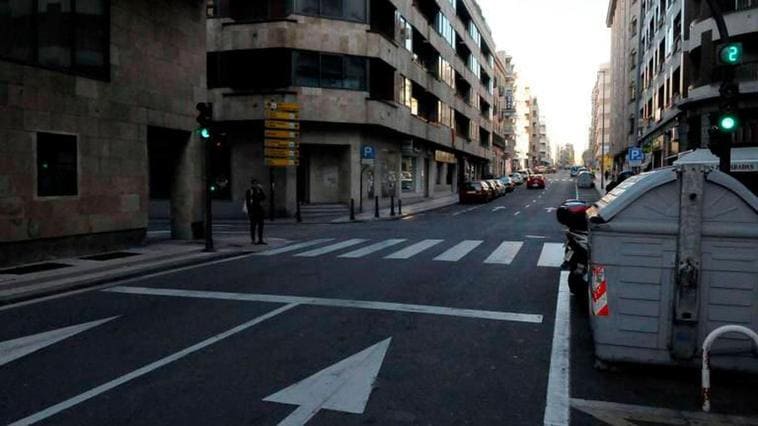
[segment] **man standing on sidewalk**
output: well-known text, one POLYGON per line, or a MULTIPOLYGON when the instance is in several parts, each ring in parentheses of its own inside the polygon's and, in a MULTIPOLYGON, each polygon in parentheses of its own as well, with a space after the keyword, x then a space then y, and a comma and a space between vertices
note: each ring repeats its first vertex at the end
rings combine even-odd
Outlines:
POLYGON ((264 210, 263 203, 266 198, 263 188, 256 179, 252 179, 250 188, 246 190, 245 197, 247 212, 250 223, 250 231, 251 243, 257 244, 257 245, 266 244, 263 240, 264 210), (256 229, 257 227, 257 235, 258 239, 257 243, 255 241, 256 229))

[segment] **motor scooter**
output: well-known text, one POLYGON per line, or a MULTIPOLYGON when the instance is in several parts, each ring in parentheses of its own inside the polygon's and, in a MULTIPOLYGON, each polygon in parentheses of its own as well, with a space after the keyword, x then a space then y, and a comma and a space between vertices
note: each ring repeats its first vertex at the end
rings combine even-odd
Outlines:
POLYGON ((589 260, 588 227, 586 212, 591 205, 583 200, 571 199, 561 204, 556 213, 558 222, 567 227, 564 260, 562 268, 569 271, 568 283, 570 291, 575 295, 579 296, 580 303, 586 303, 589 279, 589 271, 588 264, 589 260))

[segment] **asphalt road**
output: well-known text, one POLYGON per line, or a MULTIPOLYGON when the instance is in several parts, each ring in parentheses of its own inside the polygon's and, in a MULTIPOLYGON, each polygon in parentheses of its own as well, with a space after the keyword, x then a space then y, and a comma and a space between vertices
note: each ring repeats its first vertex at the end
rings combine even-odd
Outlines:
MULTIPOLYGON (((591 342, 580 314, 573 311, 575 332, 564 343, 576 348, 570 360, 553 345, 563 237, 553 211, 564 199, 576 197, 574 182, 559 173, 544 191, 519 188, 513 193, 484 205, 457 205, 400 220, 357 224, 271 227, 269 236, 289 239, 293 248, 117 283, 111 287, 0 309, 0 424, 39 422, 64 425, 171 424, 257 425, 282 424, 346 425, 361 424, 484 424, 541 425, 547 413, 560 416, 572 393, 554 391, 569 387, 569 372, 554 368, 557 362, 568 362, 581 376, 570 376, 571 387, 580 389, 581 399, 653 404, 643 380, 625 376, 631 391, 612 376, 592 369, 591 342), (615 400, 592 384, 623 389, 615 400), (36 338, 6 342, 50 331, 36 338)), ((671 392, 674 407, 695 408, 686 391, 671 392)), ((597 419, 573 409, 574 424, 592 424, 597 419)), ((736 402, 728 408, 749 411, 749 403, 736 402)), ((579 196, 597 197, 591 190, 579 196)))

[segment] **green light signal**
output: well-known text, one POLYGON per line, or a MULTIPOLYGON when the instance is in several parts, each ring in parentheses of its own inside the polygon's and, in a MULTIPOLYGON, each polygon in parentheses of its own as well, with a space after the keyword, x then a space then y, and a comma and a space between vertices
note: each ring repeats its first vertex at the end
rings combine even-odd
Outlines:
POLYGON ((725 45, 721 47, 720 52, 720 59, 722 63, 729 65, 734 65, 740 63, 742 59, 743 53, 743 47, 742 43, 736 42, 738 43, 730 43, 725 45))
POLYGON ((204 139, 209 139, 211 135, 210 132, 211 131, 207 128, 200 128, 198 131, 199 135, 204 139))
POLYGON ((723 132, 728 132, 726 133, 734 132, 738 128, 739 124, 739 120, 735 115, 731 114, 724 114, 719 118, 718 125, 719 129, 723 132))

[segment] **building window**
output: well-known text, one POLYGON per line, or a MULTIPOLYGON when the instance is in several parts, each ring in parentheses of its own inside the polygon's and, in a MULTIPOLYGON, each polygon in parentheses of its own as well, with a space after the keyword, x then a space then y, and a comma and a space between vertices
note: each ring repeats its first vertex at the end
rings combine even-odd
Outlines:
POLYGON ((435 30, 447 41, 450 46, 455 46, 455 32, 450 22, 441 10, 437 15, 435 25, 435 30))
POLYGON ((413 52, 413 28, 409 22, 396 10, 396 16, 397 24, 399 29, 398 36, 398 42, 405 47, 408 51, 413 52))
POLYGON ((481 35, 478 29, 472 20, 469 25, 468 31, 470 36, 471 36, 475 43, 478 47, 481 47, 481 35))
POLYGON ((37 133, 37 195, 41 197, 58 196, 74 196, 78 194, 77 138, 77 136, 46 133, 37 133))
POLYGON ((451 88, 455 89, 455 71, 452 65, 447 61, 441 57, 439 57, 438 62, 438 69, 437 71, 439 79, 448 84, 451 88))
POLYGON ((445 104, 441 101, 438 101, 438 121, 439 123, 451 128, 454 128, 454 115, 453 108, 445 104))
POLYGON ((407 156, 403 156, 401 164, 401 188, 402 192, 407 193, 416 191, 416 176, 417 172, 416 161, 416 157, 407 156))
POLYGON ((413 107, 412 106, 412 84, 411 80, 401 75, 400 97, 399 95, 400 103, 409 108, 413 107))
POLYGON ((361 22, 366 22, 367 18, 367 11, 366 0, 300 0, 296 2, 295 11, 301 14, 319 16, 361 22))
POLYGON ((474 55, 473 54, 469 56, 468 64, 467 64, 469 69, 475 74, 477 78, 481 78, 481 67, 478 61, 474 55))
POLYGON ((110 32, 107 26, 110 12, 108 2, 104 0, 62 0, 12 1, 0 1, 0 58, 61 70, 69 71, 91 77, 103 79, 109 79, 109 38, 110 32))
POLYGON ((356 56, 336 55, 305 51, 296 51, 294 57, 295 84, 300 86, 355 90, 366 90, 367 85, 366 58, 356 56))

